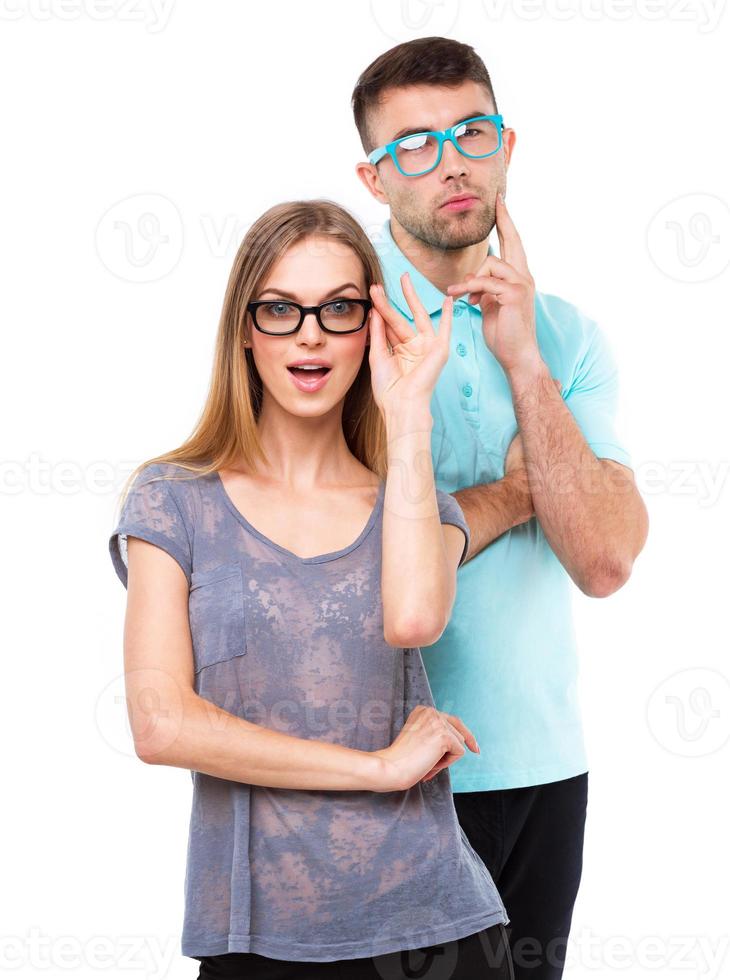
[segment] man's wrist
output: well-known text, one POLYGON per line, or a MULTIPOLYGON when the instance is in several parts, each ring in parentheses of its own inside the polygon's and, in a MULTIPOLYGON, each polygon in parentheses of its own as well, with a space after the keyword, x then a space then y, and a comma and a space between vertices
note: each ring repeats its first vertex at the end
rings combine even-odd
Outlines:
POLYGON ((550 369, 538 352, 533 356, 528 357, 518 365, 511 368, 506 374, 514 396, 519 396, 523 391, 528 390, 545 381, 553 383, 550 369))

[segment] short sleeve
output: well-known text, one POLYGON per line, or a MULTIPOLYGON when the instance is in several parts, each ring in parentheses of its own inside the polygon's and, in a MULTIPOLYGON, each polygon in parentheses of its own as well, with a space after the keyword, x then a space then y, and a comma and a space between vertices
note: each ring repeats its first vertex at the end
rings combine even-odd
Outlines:
POLYGON ((586 441, 596 456, 600 458, 611 458, 627 466, 632 467, 630 454, 623 444, 616 431, 615 417, 618 399, 618 373, 611 347, 603 332, 596 326, 591 335, 585 352, 577 366, 574 378, 568 390, 564 394, 564 400, 577 422, 586 441))
POLYGON ((440 490, 436 487, 436 492, 439 510, 441 524, 452 524, 460 528, 465 534, 465 542, 463 551, 459 563, 459 567, 463 564, 468 551, 470 540, 470 531, 462 509, 455 497, 448 493, 440 490))
POLYGON ((127 535, 139 537, 163 549, 178 562, 190 584, 192 567, 191 533, 176 495, 175 481, 168 478, 169 471, 160 464, 150 464, 138 473, 125 499, 117 526, 110 536, 108 546, 114 568, 126 589, 128 584, 127 535))

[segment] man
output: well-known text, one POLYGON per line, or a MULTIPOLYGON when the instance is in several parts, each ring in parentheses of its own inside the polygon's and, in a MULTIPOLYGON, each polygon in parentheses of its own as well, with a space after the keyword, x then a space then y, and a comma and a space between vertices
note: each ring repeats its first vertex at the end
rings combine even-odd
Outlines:
POLYGON ((618 374, 607 342, 597 325, 567 301, 536 291, 522 243, 502 197, 516 133, 502 124, 487 69, 471 46, 434 36, 401 44, 381 55, 361 74, 351 99, 355 120, 368 161, 357 165, 357 174, 371 194, 391 210, 376 244, 384 268, 386 293, 393 308, 412 320, 399 277, 405 272, 437 325, 445 295, 454 295, 452 348, 432 399, 432 451, 437 485, 456 496, 471 528, 471 544, 448 629, 423 655, 437 706, 462 718, 476 736, 482 753, 467 752, 450 770, 457 814, 468 838, 491 872, 510 916, 511 943, 517 978, 553 980, 562 976, 571 917, 581 875, 588 769, 576 696, 577 668, 570 604, 571 579, 588 596, 607 597, 625 583, 649 532, 646 510, 634 482, 630 456, 614 430, 618 374), (488 235, 496 225, 501 258, 488 246, 488 235))

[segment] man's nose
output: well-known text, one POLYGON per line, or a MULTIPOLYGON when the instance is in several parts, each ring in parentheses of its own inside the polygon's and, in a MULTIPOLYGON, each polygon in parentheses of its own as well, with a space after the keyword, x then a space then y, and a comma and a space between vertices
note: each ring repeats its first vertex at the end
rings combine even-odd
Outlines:
POLYGON ((443 174, 447 176, 462 175, 468 175, 469 169, 467 158, 458 150, 450 140, 445 140, 443 145, 442 152, 441 169, 443 174))

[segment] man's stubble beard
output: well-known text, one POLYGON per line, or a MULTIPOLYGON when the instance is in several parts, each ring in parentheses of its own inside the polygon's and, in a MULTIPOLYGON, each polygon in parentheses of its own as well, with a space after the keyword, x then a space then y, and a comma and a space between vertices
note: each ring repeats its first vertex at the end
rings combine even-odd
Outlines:
POLYGON ((424 212, 413 197, 409 196, 398 202, 397 207, 391 206, 392 213, 401 225, 411 236, 432 250, 443 252, 460 249, 484 241, 492 231, 496 219, 494 206, 483 202, 467 211, 441 215, 437 212, 424 212))

